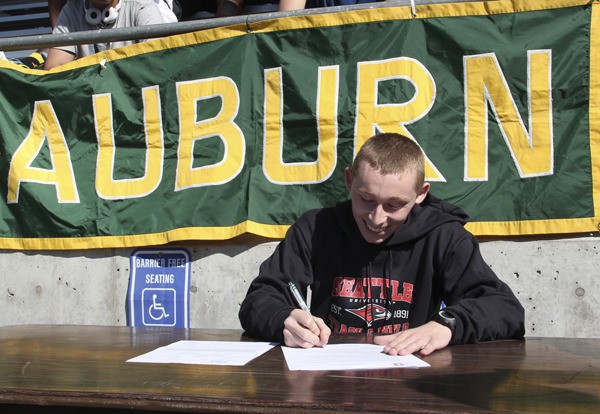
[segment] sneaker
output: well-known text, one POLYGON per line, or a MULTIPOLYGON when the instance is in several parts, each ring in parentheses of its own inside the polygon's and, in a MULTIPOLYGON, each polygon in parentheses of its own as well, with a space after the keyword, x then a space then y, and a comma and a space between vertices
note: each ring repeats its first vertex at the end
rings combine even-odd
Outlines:
POLYGON ((40 67, 44 65, 46 58, 45 53, 35 52, 30 55, 24 58, 14 58, 8 59, 18 65, 24 68, 35 69, 40 67))

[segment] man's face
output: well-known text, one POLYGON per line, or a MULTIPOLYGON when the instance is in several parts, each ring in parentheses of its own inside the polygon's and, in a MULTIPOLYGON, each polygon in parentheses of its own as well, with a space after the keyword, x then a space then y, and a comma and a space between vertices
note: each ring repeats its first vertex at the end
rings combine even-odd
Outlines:
POLYGON ((348 167, 345 173, 346 185, 351 195, 353 216, 364 239, 369 243, 378 244, 383 242, 399 229, 406 219, 409 213, 415 204, 420 204, 425 198, 429 189, 429 183, 425 183, 418 193, 415 188, 416 173, 411 171, 398 175, 384 175, 367 164, 361 164, 356 177, 352 177, 351 171, 348 167))
POLYGON ((110 6, 114 6, 115 0, 92 0, 91 3, 93 7, 97 8, 102 10, 110 6))

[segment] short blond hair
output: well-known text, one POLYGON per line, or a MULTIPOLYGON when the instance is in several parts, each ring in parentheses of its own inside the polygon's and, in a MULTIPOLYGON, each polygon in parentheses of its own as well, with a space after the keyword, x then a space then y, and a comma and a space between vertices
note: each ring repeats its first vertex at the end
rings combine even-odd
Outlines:
POLYGON ((411 171, 416 171, 416 189, 419 193, 425 181, 425 169, 423 152, 417 143, 413 140, 403 135, 394 133, 382 133, 375 135, 367 140, 362 146, 358 152, 354 160, 351 168, 352 176, 356 177, 358 173, 360 166, 365 163, 382 174, 387 175, 399 175, 411 171))

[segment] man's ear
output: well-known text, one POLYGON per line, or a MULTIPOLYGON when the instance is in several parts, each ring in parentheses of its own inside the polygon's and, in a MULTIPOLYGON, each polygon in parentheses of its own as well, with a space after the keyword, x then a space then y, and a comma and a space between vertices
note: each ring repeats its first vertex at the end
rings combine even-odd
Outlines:
POLYGON ((430 187, 430 183, 426 182, 425 181, 416 199, 415 204, 419 204, 423 202, 427 195, 429 191, 430 187))
POLYGON ((348 167, 346 167, 345 172, 345 182, 347 189, 350 193, 351 190, 352 184, 352 172, 350 168, 348 167))

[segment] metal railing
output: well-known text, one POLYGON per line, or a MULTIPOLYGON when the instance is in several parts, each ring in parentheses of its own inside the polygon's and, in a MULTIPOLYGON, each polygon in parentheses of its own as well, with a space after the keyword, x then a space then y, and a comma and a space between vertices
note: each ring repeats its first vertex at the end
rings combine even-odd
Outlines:
POLYGON ((326 14, 335 12, 396 6, 403 6, 428 4, 468 2, 477 0, 393 0, 393 1, 370 3, 357 5, 310 9, 282 12, 275 12, 251 14, 221 18, 212 18, 172 23, 105 30, 101 29, 89 31, 60 34, 46 34, 38 35, 0 38, 0 50, 5 51, 33 50, 58 46, 99 43, 127 40, 134 40, 163 37, 232 25, 245 24, 250 31, 253 24, 259 22, 287 16, 326 14))

